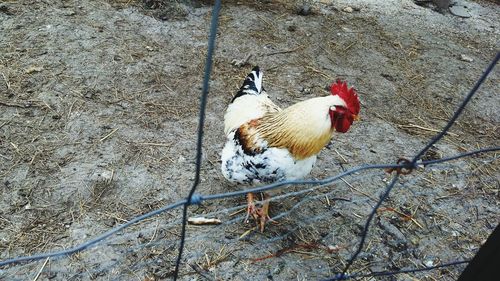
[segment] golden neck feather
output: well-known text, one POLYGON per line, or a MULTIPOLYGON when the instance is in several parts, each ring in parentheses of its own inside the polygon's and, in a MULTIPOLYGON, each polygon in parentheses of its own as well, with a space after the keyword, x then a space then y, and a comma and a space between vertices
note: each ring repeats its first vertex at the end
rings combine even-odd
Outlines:
POLYGON ((262 117, 253 120, 244 124, 238 129, 238 133, 241 138, 242 144, 246 150, 250 151, 259 152, 263 144, 262 140, 266 141, 269 147, 287 148, 296 160, 304 159, 312 156, 318 154, 323 147, 330 141, 333 131, 329 113, 330 106, 340 105, 344 105, 343 101, 337 96, 328 95, 330 96, 314 98, 297 103, 281 111, 268 112, 262 117))

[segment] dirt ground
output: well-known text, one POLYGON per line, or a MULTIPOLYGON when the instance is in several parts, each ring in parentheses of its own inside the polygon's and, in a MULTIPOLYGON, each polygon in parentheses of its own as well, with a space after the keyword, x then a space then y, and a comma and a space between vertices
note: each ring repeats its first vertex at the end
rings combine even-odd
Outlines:
MULTIPOLYGON (((212 6, 210 2, 161 0, 89 0, 83 1, 5 0, 0 3, 0 260, 67 248, 81 243, 133 218, 186 197, 193 180, 198 109, 212 6)), ((260 1, 223 1, 207 110, 200 194, 213 194, 246 188, 228 186, 220 172, 220 153, 224 143, 223 111, 252 65, 259 65, 265 70, 264 86, 276 103, 284 107, 304 99, 327 94, 326 87, 337 78, 345 79, 357 88, 362 101, 361 120, 322 151, 311 177, 320 179, 366 163, 395 163, 399 157, 411 157, 443 126, 499 49, 500 5, 491 1, 458 1, 466 17, 437 12, 431 4, 416 5, 412 0, 330 0, 292 1, 264 0, 260 1)), ((356 248, 365 219, 391 176, 379 169, 356 174, 334 184, 313 188, 309 186, 290 187, 275 194, 284 197, 272 203, 271 212, 279 224, 270 224, 263 234, 254 230, 254 225, 243 223, 245 198, 208 201, 190 209, 190 214, 223 220, 220 226, 188 226, 188 238, 181 271, 181 280, 312 280, 326 278, 341 270, 356 248)), ((402 178, 375 218, 364 250, 350 271, 363 273, 421 267, 471 258, 500 220, 499 154, 491 153, 421 169, 402 178)), ((180 213, 178 209, 144 221, 77 255, 0 268, 0 280, 161 280, 171 278, 178 244, 180 213)), ((447 136, 424 157, 436 159, 480 148, 498 146, 500 117, 498 113, 500 83, 498 66, 447 136)), ((465 266, 457 266, 433 271, 384 277, 379 280, 455 280, 465 266)))

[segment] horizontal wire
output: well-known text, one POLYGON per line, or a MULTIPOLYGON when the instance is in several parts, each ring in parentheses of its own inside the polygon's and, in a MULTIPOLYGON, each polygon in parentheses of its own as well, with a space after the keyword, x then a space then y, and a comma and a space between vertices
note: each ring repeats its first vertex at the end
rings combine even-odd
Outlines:
MULTIPOLYGON (((47 258, 74 254, 83 250, 107 238, 136 223, 169 210, 179 207, 187 203, 187 200, 182 200, 137 217, 102 234, 88 241, 69 249, 55 252, 42 253, 36 255, 19 257, 0 261, 0 267, 12 264, 29 261, 34 261, 47 258)), ((398 164, 379 164, 377 165, 364 165, 350 169, 338 175, 319 180, 310 179, 308 180, 297 180, 283 181, 260 187, 239 191, 201 196, 203 201, 220 199, 244 195, 250 192, 254 193, 266 191, 289 185, 322 185, 332 183, 344 177, 360 171, 372 169, 403 168, 406 165, 398 164)), ((438 164, 481 153, 500 150, 500 146, 476 150, 446 158, 434 160, 424 161, 418 163, 425 166, 438 164)))
MULTIPOLYGON (((261 192, 266 191, 287 185, 318 185, 331 183, 345 176, 361 171, 371 169, 404 168, 413 168, 418 164, 426 166, 449 161, 485 152, 498 151, 500 147, 485 148, 446 158, 417 162, 422 155, 444 136, 451 127, 462 112, 466 105, 476 92, 497 63, 500 58, 500 51, 496 56, 476 83, 442 131, 437 135, 421 150, 413 158, 410 165, 406 164, 402 165, 396 164, 383 164, 365 165, 351 169, 335 176, 319 180, 292 180, 279 182, 268 185, 250 189, 226 193, 216 194, 203 196, 199 196, 199 201, 220 199, 238 196, 251 192, 261 192)), ((65 256, 80 252, 102 241, 128 227, 136 223, 169 210, 182 206, 186 207, 193 203, 190 198, 194 195, 195 183, 187 199, 168 205, 164 207, 134 218, 128 222, 110 230, 88 241, 69 249, 53 252, 44 253, 30 256, 23 256, 5 260, 0 262, 0 267, 23 262, 29 262, 54 257, 65 256)), ((347 275, 346 273, 361 251, 368 232, 369 226, 378 208, 387 197, 397 182, 398 175, 396 175, 386 189, 384 194, 373 209, 367 220, 360 243, 357 250, 348 263, 341 274, 330 280, 340 280, 355 277, 363 277, 365 276, 347 275)), ((379 275, 366 275, 369 276, 375 276, 392 275, 405 272, 412 272, 435 269, 446 265, 431 267, 423 269, 416 269, 408 271, 384 272, 376 273, 379 275)), ((176 264, 175 277, 177 277, 178 269, 181 257, 185 233, 184 231, 181 240, 181 246, 176 264)), ((185 229, 186 219, 186 208, 184 211, 183 230, 185 229)), ((459 261, 449 264, 449 266, 468 262, 467 261, 459 261)), ((201 139, 202 132, 200 130, 197 138, 201 139)), ((203 126, 203 120, 200 116, 201 124, 203 126)), ((200 173, 197 169, 197 177, 200 173)))

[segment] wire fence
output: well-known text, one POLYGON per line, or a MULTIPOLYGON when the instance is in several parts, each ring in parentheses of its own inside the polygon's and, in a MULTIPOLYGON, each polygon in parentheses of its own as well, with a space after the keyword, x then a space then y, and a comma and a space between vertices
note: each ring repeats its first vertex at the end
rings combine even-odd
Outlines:
MULTIPOLYGON (((284 181, 244 190, 224 193, 203 195, 195 193, 200 181, 200 174, 202 163, 202 153, 203 131, 210 76, 221 1, 217 0, 213 8, 208 47, 202 91, 199 117, 197 141, 196 164, 195 174, 192 187, 186 199, 174 203, 134 218, 129 221, 79 245, 68 249, 29 256, 22 256, 0 261, 0 277, 9 269, 37 270, 35 281, 39 277, 50 260, 65 259, 83 259, 77 255, 87 252, 99 253, 104 256, 95 269, 88 268, 81 272, 73 272, 69 269, 65 274, 77 279, 83 274, 88 274, 92 277, 98 276, 100 272, 111 272, 124 262, 118 257, 107 258, 105 253, 108 249, 120 244, 122 240, 130 239, 130 234, 119 237, 123 231, 160 214, 182 208, 182 219, 170 220, 162 226, 163 230, 181 224, 180 238, 164 235, 158 235, 158 227, 150 231, 141 230, 140 235, 150 235, 157 238, 135 246, 124 248, 118 255, 131 255, 138 261, 127 266, 130 272, 149 266, 154 266, 156 260, 145 257, 139 257, 144 249, 153 249, 160 247, 173 252, 176 245, 178 245, 174 266, 174 271, 169 273, 175 280, 179 278, 180 267, 183 263, 183 252, 187 242, 193 243, 194 239, 189 237, 187 230, 188 207, 192 205, 199 205, 204 202, 242 196, 250 192, 257 193, 275 189, 288 190, 295 186, 312 186, 295 191, 290 191, 283 195, 272 198, 276 200, 287 197, 293 197, 316 192, 320 189, 341 181, 349 177, 354 181, 373 176, 368 172, 373 171, 384 170, 393 176, 369 213, 360 234, 359 241, 356 248, 341 271, 332 273, 331 277, 324 280, 344 280, 354 278, 385 276, 426 271, 442 268, 467 264, 470 260, 458 260, 431 266, 401 269, 393 271, 373 271, 367 274, 362 272, 350 273, 350 269, 359 258, 365 246, 367 237, 374 218, 381 206, 396 186, 401 183, 401 178, 417 169, 439 164, 483 153, 499 151, 500 147, 492 147, 480 149, 444 158, 431 160, 420 160, 424 154, 445 136, 497 63, 500 57, 500 51, 495 57, 459 106, 454 114, 443 129, 434 137, 411 159, 400 158, 396 164, 378 164, 364 165, 349 169, 337 175, 318 180, 309 179, 284 181), (30 267, 34 261, 44 261, 40 270, 30 267), (110 240, 113 235, 117 242, 103 245, 103 241, 110 240)), ((274 217, 275 220, 287 216, 308 202, 324 198, 325 193, 318 193, 298 203, 290 210, 274 217)), ((344 204, 365 204, 367 200, 356 200, 331 197, 330 200, 344 204)), ((224 227, 230 227, 236 222, 242 220, 239 216, 225 222, 212 231, 219 231, 224 227)), ((326 212, 305 221, 311 223, 333 216, 332 212, 326 212)), ((213 216, 222 213, 226 214, 239 210, 245 206, 236 206, 209 214, 213 216)), ((286 233, 281 236, 268 239, 262 243, 269 244, 283 239, 290 233, 286 233)), ((211 278, 189 263, 191 268, 207 279, 211 278)), ((333 196, 335 192, 331 191, 325 196, 333 196)), ((411 186, 411 181, 405 184, 411 186)), ((417 176, 414 181, 418 180, 417 176)))

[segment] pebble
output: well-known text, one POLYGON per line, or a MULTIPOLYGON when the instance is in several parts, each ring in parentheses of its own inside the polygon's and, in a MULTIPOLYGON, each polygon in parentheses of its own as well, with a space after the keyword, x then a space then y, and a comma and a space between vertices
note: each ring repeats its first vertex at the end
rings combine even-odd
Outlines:
POLYGON ((352 13, 354 10, 352 7, 348 6, 349 7, 346 7, 342 10, 347 13, 352 13))
POLYGON ((62 13, 66 16, 72 16, 76 15, 76 12, 72 10, 67 10, 62 13))
POLYGON ((304 94, 309 94, 311 93, 311 89, 309 88, 302 87, 300 88, 300 92, 302 92, 304 94))
POLYGON ((177 162, 180 163, 184 163, 186 159, 186 158, 181 155, 178 157, 178 158, 177 162))
POLYGON ((450 7, 449 8, 450 13, 456 16, 464 18, 468 18, 472 16, 471 15, 467 7, 462 5, 454 5, 450 7))
POLYGON ((470 57, 466 55, 462 54, 460 56, 460 60, 467 62, 473 62, 473 59, 470 57))
POLYGON ((311 7, 309 5, 305 4, 303 4, 298 10, 298 12, 297 12, 299 15, 306 16, 311 14, 311 7))
POLYGON ((108 218, 103 221, 103 222, 106 226, 111 227, 113 227, 115 224, 115 220, 111 218, 108 218))
POLYGON ((337 245, 328 245, 328 250, 334 252, 336 252, 340 250, 340 247, 337 245))
POLYGON ((7 15, 13 15, 15 14, 14 11, 11 10, 8 6, 4 5, 0 5, 0 13, 3 13, 7 15))
POLYGON ((42 72, 40 71, 44 70, 43 66, 32 66, 28 67, 25 71, 26 74, 29 74, 35 72, 42 72))
POLYGON ((432 260, 428 260, 424 262, 424 264, 426 267, 430 267, 434 266, 434 261, 432 260))

